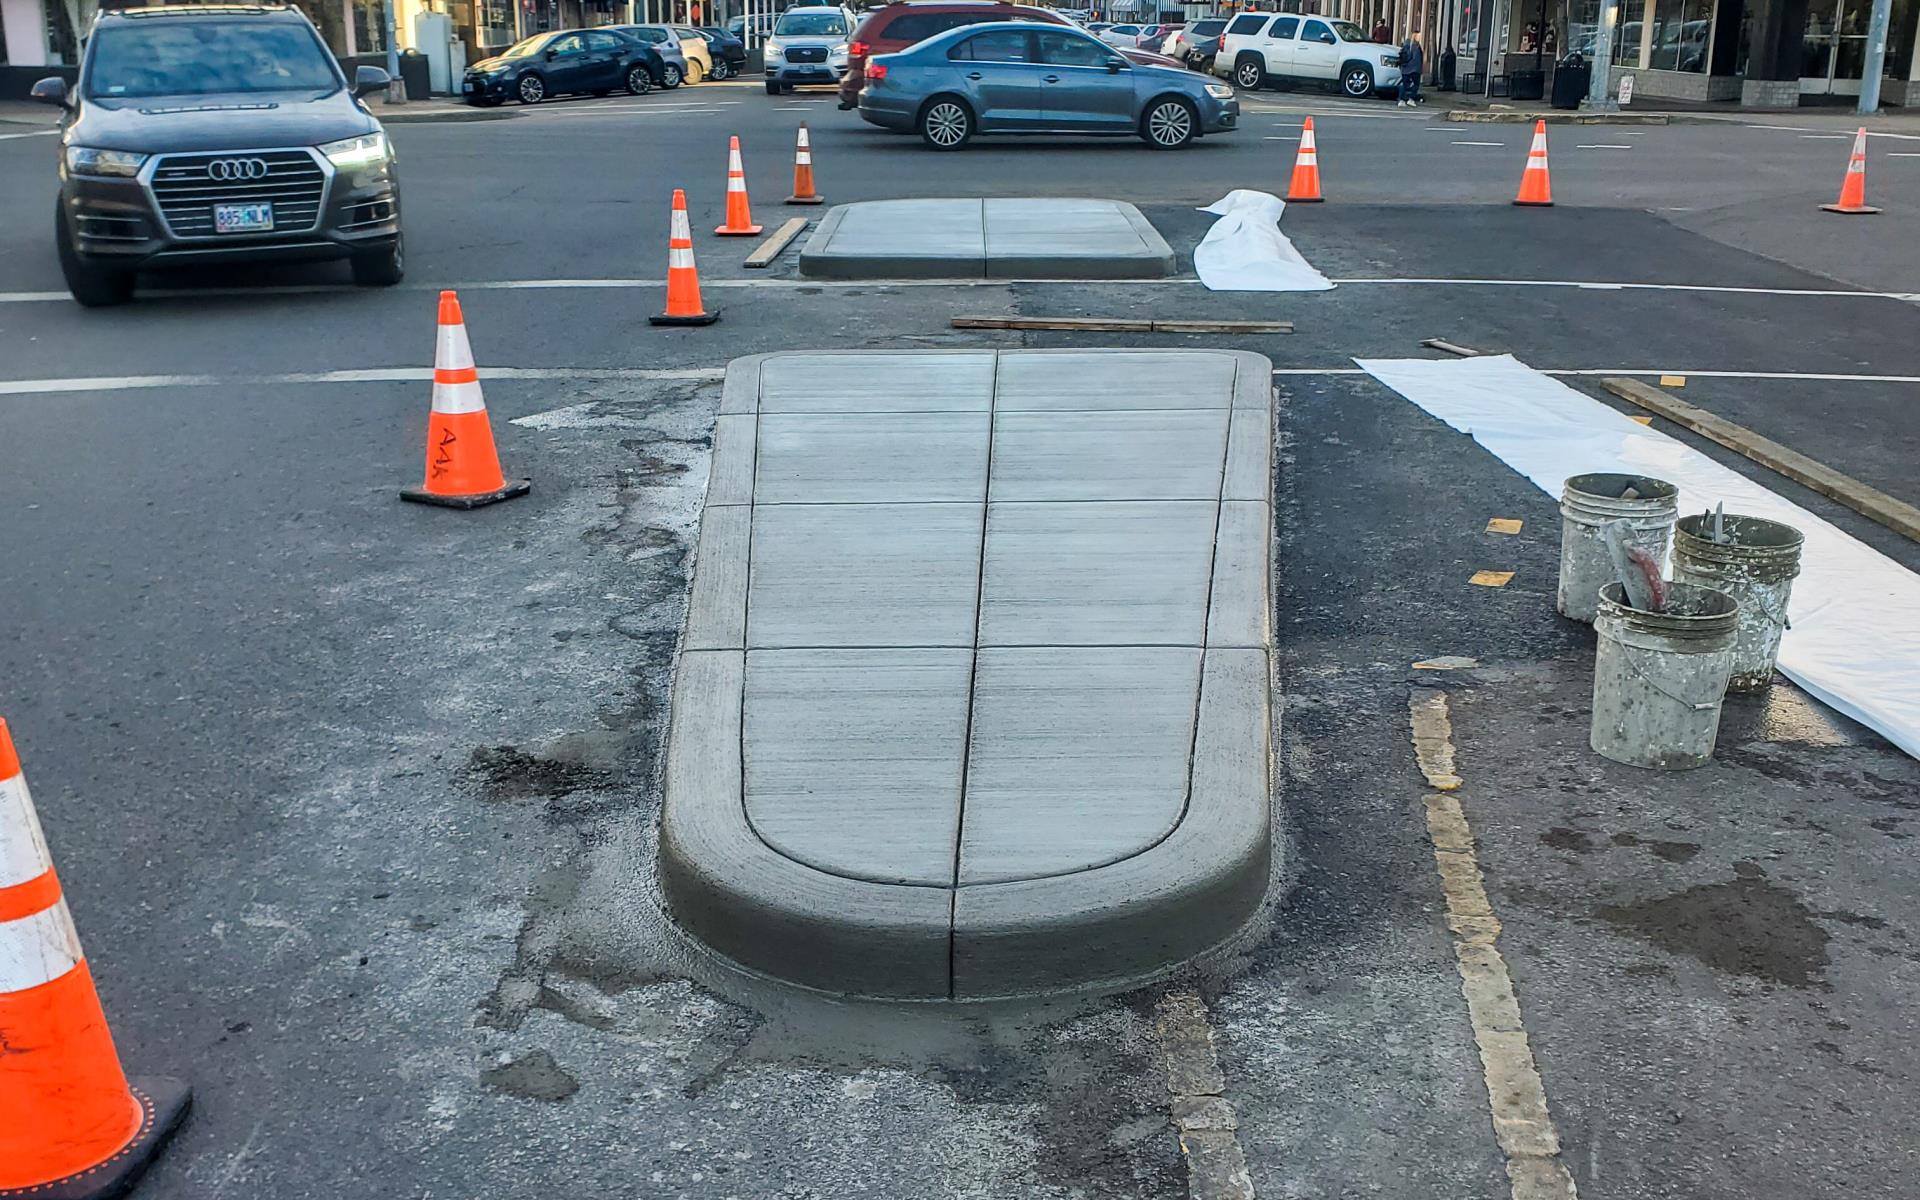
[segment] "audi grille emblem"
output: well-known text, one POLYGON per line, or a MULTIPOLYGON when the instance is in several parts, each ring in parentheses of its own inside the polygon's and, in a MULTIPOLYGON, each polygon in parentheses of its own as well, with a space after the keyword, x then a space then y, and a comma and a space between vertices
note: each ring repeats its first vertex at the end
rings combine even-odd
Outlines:
POLYGON ((220 181, 240 181, 264 178, 268 173, 268 164, 261 158, 214 159, 207 167, 209 178, 220 181))

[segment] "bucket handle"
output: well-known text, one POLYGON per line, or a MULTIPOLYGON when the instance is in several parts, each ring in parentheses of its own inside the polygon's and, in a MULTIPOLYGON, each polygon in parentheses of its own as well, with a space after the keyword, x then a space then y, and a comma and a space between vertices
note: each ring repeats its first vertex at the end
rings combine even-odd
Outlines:
POLYGON ((1701 703, 1688 700, 1674 694, 1645 672, 1638 662, 1633 649, 1624 643, 1618 643, 1624 658, 1634 673, 1653 690, 1672 701, 1696 712, 1710 711, 1718 707, 1723 697, 1710 702, 1701 703))

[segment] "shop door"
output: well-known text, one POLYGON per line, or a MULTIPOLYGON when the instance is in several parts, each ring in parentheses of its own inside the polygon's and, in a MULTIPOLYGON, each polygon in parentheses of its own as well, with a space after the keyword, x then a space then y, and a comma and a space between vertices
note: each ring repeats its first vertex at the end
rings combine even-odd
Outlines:
POLYGON ((1802 95, 1859 95, 1862 83, 1871 0, 1810 0, 1803 46, 1803 63, 1799 89, 1802 95))

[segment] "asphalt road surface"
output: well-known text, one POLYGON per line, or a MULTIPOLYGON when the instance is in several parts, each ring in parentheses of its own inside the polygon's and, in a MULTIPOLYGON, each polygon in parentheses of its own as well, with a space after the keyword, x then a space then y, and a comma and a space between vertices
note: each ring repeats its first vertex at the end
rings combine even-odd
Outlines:
MULTIPOLYGON (((1714 764, 1677 778, 1610 765, 1585 749, 1592 635, 1553 616, 1557 506, 1482 450, 1351 369, 1350 356, 1411 356, 1434 336, 1560 371, 1688 375, 1684 396, 1916 504, 1920 158, 1874 153, 1870 220, 1827 216, 1848 145, 1805 129, 1700 124, 1553 130, 1555 209, 1511 208, 1527 131, 1300 94, 1252 100, 1242 131, 1172 155, 1127 142, 986 143, 951 156, 866 128, 822 93, 774 99, 753 83, 547 106, 512 120, 397 125, 410 259, 406 285, 361 292, 335 267, 148 279, 133 305, 85 312, 64 299, 50 241, 53 138, 0 140, 0 691, 128 1069, 191 1078, 196 1112, 140 1195, 199 1200, 253 1196, 1142 1197, 1243 1195, 1189 1173, 1169 1124, 1165 994, 1201 995, 1254 1195, 1501 1198, 1513 1192, 1452 945, 1409 725, 1411 700, 1442 691, 1486 890, 1566 1170, 1585 1198, 1909 1196, 1920 1137, 1920 874, 1907 847, 1920 809, 1920 765, 1787 685, 1729 707, 1714 764), (1118 345, 1113 336, 953 331, 958 313, 1288 318, 1293 336, 1154 340, 1258 350, 1276 363, 1284 898, 1249 935, 1180 976, 1127 994, 980 1006, 886 1006, 808 995, 742 976, 691 947, 661 916, 652 875, 656 763, 721 370, 733 356, 789 348, 1118 345), (1183 280, 1140 285, 821 286, 739 265, 749 244, 695 237, 714 327, 657 330, 670 190, 688 188, 697 232, 719 223, 728 134, 741 135, 760 221, 785 211, 793 129, 807 119, 829 201, 921 195, 1099 195, 1138 203, 1182 257, 1183 280), (506 471, 534 478, 530 497, 466 515, 397 502, 419 475, 437 289, 459 286, 485 384, 506 471), (1235 186, 1283 191, 1299 120, 1314 115, 1329 203, 1286 213, 1288 233, 1339 288, 1312 296, 1207 293, 1189 277, 1204 205, 1235 186), (1445 675, 1409 666, 1448 653, 1484 664, 1445 675), (1515 571, 1504 589, 1468 586, 1480 568, 1515 571), (1492 516, 1523 519, 1518 537, 1486 534, 1492 516)), ((1920 547, 1714 446, 1700 448, 1916 569, 1920 547)))

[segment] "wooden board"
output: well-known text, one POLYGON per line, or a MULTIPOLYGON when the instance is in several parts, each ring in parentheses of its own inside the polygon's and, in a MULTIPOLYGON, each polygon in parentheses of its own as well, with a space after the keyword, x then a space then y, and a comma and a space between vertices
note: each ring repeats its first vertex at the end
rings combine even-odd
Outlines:
POLYGON ((1679 398, 1630 378, 1608 377, 1600 382, 1608 391, 1707 438, 1820 493, 1915 541, 1920 541, 1920 510, 1785 446, 1679 398))
POLYGON ((960 316, 951 319, 951 327, 966 329, 999 329, 1101 332, 1224 333, 1228 334, 1293 333, 1292 321, 1255 321, 1155 320, 1111 318, 960 316))
POLYGON ((808 222, 805 217, 795 217, 787 220, 753 250, 743 264, 748 268, 767 268, 786 249, 805 228, 808 222))

